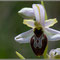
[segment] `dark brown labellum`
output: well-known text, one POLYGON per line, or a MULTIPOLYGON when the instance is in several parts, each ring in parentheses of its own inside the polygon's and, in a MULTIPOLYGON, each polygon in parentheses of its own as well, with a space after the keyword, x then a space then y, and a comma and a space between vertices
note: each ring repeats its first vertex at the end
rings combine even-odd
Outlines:
POLYGON ((34 35, 34 37, 33 35, 30 41, 31 46, 34 53, 38 56, 44 55, 43 54, 45 49, 47 45, 47 38, 43 33, 43 36, 40 35, 39 39, 37 36, 34 35), (37 38, 36 39, 36 37, 37 37, 37 38), (41 38, 40 39, 40 37, 41 37, 41 38), (39 43, 39 41, 40 41, 40 42, 39 43))

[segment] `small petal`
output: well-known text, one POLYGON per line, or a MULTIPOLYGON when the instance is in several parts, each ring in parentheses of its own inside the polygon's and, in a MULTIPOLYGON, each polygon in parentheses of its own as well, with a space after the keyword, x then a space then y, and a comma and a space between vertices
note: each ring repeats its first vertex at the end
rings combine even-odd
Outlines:
POLYGON ((60 31, 50 28, 44 28, 51 33, 56 34, 60 34, 60 31))
POLYGON ((50 19, 45 21, 45 27, 50 27, 57 23, 57 21, 55 17, 54 19, 50 19))
POLYGON ((35 17, 37 22, 41 24, 43 27, 44 25, 45 15, 45 11, 43 6, 39 4, 33 4, 32 6, 34 11, 35 17))
POLYGON ((22 43, 29 43, 31 38, 32 37, 34 33, 33 34, 33 29, 32 29, 28 31, 20 34, 14 38, 17 42, 22 43))
POLYGON ((18 10, 19 15, 22 15, 22 17, 27 18, 33 19, 32 18, 34 19, 35 18, 34 13, 32 8, 22 8, 19 12, 18 10))
POLYGON ((31 19, 24 19, 23 24, 25 24, 30 27, 33 28, 35 27, 34 23, 35 21, 31 19))

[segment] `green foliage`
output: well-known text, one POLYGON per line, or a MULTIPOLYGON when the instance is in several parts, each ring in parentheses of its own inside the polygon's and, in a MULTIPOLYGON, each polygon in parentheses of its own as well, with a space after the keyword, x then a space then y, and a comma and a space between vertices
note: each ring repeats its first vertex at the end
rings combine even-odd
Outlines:
POLYGON ((25 59, 21 54, 16 51, 17 56, 21 59, 25 59))
POLYGON ((44 58, 47 58, 47 54, 48 44, 45 49, 44 54, 43 53, 44 58))

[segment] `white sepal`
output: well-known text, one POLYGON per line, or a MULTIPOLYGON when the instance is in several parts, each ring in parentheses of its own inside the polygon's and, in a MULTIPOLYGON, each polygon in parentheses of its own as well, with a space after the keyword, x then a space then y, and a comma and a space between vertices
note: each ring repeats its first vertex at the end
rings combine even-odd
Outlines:
POLYGON ((47 37, 49 42, 50 41, 56 41, 60 40, 60 34, 55 34, 50 32, 46 30, 44 30, 44 33, 47 37))
POLYGON ((55 34, 57 35, 53 35, 51 38, 50 36, 51 40, 49 41, 56 41, 60 40, 60 34, 55 34))
POLYGON ((45 11, 44 7, 40 4, 36 4, 39 6, 40 10, 41 21, 39 22, 43 25, 41 26, 45 26, 45 11))
POLYGON ((20 14, 23 18, 27 18, 34 19, 35 18, 34 13, 32 8, 22 8, 19 12, 18 10, 19 16, 20 14))
POLYGON ((22 43, 29 43, 31 38, 32 37, 34 33, 33 34, 33 29, 32 29, 28 31, 20 34, 14 38, 17 42, 22 43))
POLYGON ((60 34, 60 31, 50 28, 45 28, 46 30, 52 34, 60 34))
POLYGON ((32 6, 35 17, 36 20, 39 24, 40 22, 40 20, 39 11, 36 5, 38 4, 33 4, 32 6))
POLYGON ((45 18, 45 11, 43 6, 39 4, 33 4, 32 6, 34 11, 35 17, 37 22, 41 24, 43 26, 44 26, 45 18))

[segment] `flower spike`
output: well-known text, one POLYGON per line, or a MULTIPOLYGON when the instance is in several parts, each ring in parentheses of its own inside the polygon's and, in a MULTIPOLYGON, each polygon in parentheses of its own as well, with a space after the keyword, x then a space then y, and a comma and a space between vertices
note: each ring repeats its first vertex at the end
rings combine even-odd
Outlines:
POLYGON ((40 4, 34 4, 33 3, 32 8, 23 9, 19 12, 25 16, 27 16, 27 17, 25 20, 24 18, 23 24, 25 24, 30 27, 32 28, 32 29, 26 32, 22 33, 15 37, 15 40, 20 43, 30 43, 30 44, 32 48, 32 49, 37 56, 43 55, 45 49, 47 45, 47 42, 50 41, 56 41, 60 40, 60 31, 54 30, 56 29, 48 28, 50 27, 57 23, 57 22, 56 18, 52 19, 49 19, 45 21, 45 11, 44 7, 40 4), (27 19, 29 16, 30 19, 27 19), (31 17, 35 17, 34 18, 30 18, 31 17), (34 19, 36 20, 34 21, 33 19, 34 19))
POLYGON ((57 49, 52 49, 49 53, 49 58, 53 58, 60 59, 60 48, 55 48, 57 49))

